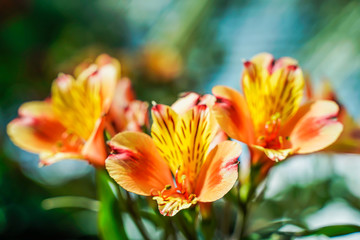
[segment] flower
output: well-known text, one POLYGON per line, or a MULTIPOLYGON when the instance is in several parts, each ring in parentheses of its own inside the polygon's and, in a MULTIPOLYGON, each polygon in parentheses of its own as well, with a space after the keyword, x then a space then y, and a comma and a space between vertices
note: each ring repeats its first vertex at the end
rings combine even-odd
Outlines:
POLYGON ((183 71, 183 60, 179 52, 176 48, 162 44, 153 44, 155 43, 146 45, 142 51, 141 58, 139 61, 144 72, 151 81, 158 83, 167 83, 171 82, 179 76, 183 71))
POLYGON ((338 116, 338 120, 343 124, 344 128, 338 139, 332 145, 322 150, 325 152, 348 153, 360 153, 360 126, 355 120, 348 112, 344 105, 340 103, 336 94, 333 89, 331 84, 329 80, 323 80, 321 84, 320 90, 316 92, 308 78, 306 84, 307 94, 307 98, 313 100, 322 99, 335 101, 339 104, 340 108, 338 116))
POLYGON ((233 187, 238 175, 238 158, 241 152, 241 147, 237 142, 223 141, 210 150, 210 145, 218 131, 219 127, 208 106, 202 103, 200 99, 205 100, 196 94, 190 93, 170 107, 165 105, 157 104, 153 106, 152 111, 153 124, 151 130, 151 137, 144 133, 136 132, 123 132, 115 136, 109 143, 112 151, 106 161, 106 167, 111 177, 126 190, 140 195, 151 196, 157 201, 160 213, 167 216, 173 216, 179 211, 199 202, 213 202, 224 196, 233 187))
POLYGON ((230 137, 246 143, 251 147, 263 151, 271 159, 275 161, 282 161, 290 154, 303 154, 318 151, 332 144, 339 136, 343 128, 342 124, 336 119, 339 109, 338 105, 332 101, 324 100, 312 101, 300 106, 303 94, 304 82, 302 71, 294 59, 285 57, 275 61, 272 55, 265 53, 254 56, 251 61, 244 61, 245 68, 242 78, 244 96, 235 90, 224 86, 217 86, 213 88, 213 93, 217 98, 217 102, 212 109, 221 127, 230 137))
POLYGON ((85 159, 95 166, 99 167, 103 167, 107 156, 107 151, 104 138, 104 130, 108 126, 112 119, 109 115, 109 111, 117 106, 114 102, 114 99, 120 99, 115 90, 117 85, 123 83, 117 80, 120 75, 120 65, 118 61, 106 55, 100 55, 93 64, 81 64, 75 70, 75 75, 76 79, 70 75, 64 74, 59 74, 58 78, 52 84, 51 98, 44 101, 34 101, 23 104, 19 109, 19 117, 10 122, 7 127, 7 131, 10 138, 17 146, 26 150, 40 155, 40 161, 41 165, 48 165, 63 159, 85 159))

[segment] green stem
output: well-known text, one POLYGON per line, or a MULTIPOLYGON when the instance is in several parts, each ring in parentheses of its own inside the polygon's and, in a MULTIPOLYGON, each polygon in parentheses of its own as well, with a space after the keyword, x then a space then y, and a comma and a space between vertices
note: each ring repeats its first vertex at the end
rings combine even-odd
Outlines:
POLYGON ((222 223, 221 230, 224 236, 227 236, 229 234, 229 230, 230 226, 229 222, 231 210, 231 205, 229 201, 226 201, 224 205, 223 214, 223 218, 222 223))
POLYGON ((244 235, 245 236, 247 224, 248 216, 248 203, 246 203, 242 209, 243 213, 243 220, 241 224, 240 235, 240 239, 243 239, 244 235))
POLYGON ((233 234, 232 235, 231 239, 239 239, 239 237, 241 233, 242 226, 241 222, 242 220, 240 210, 238 210, 238 213, 236 217, 236 220, 233 234))
POLYGON ((134 202, 133 201, 129 193, 129 192, 126 191, 127 200, 126 202, 128 211, 135 224, 140 232, 143 238, 143 239, 150 240, 150 238, 142 221, 141 222, 141 218, 138 212, 134 207, 136 203, 134 202))
POLYGON ((98 224, 99 232, 101 239, 105 240, 122 239, 128 239, 124 226, 123 221, 121 214, 121 210, 118 205, 116 197, 113 192, 111 188, 111 183, 105 170, 101 169, 97 169, 96 172, 97 194, 100 202, 100 206, 98 214, 98 224))
MULTIPOLYGON (((194 225, 194 222, 190 223, 187 221, 184 215, 184 212, 180 212, 175 216, 173 218, 176 224, 180 229, 187 239, 192 239, 196 240, 197 239, 197 235, 195 229, 196 228, 191 228, 188 226, 193 225, 194 225)), ((187 211, 185 210, 184 210, 182 211, 187 211)))
POLYGON ((172 239, 177 240, 176 230, 171 219, 167 220, 169 221, 164 220, 164 235, 162 239, 165 240, 172 239), (170 237, 173 236, 173 238, 170 237))

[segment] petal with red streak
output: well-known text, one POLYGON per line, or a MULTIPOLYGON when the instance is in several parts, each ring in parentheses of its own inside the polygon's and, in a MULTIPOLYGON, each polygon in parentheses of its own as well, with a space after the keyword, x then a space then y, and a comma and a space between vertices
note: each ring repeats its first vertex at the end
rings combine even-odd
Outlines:
POLYGON ((222 86, 217 86, 212 89, 214 95, 216 96, 218 100, 215 104, 212 109, 218 122, 220 126, 230 137, 238 140, 248 144, 252 143, 254 138, 253 134, 253 126, 251 121, 250 114, 247 104, 244 98, 240 93, 233 89, 228 87, 222 86))
POLYGON ((238 158, 241 153, 241 148, 240 144, 235 142, 229 141, 224 141, 215 147, 209 154, 199 174, 198 179, 196 184, 195 193, 197 197, 200 202, 210 202, 218 200, 226 194, 232 188, 238 177, 238 158))
POLYGON ((339 109, 338 105, 334 102, 326 100, 320 100, 318 101, 311 102, 301 107, 291 120, 288 121, 284 127, 285 131, 282 135, 288 136, 294 153, 298 153, 302 154, 314 152, 324 148, 336 141, 343 129, 343 125, 339 122, 336 119, 339 109))
POLYGON ((7 132, 11 140, 18 146, 25 150, 35 153, 39 153, 42 151, 52 151, 55 145, 61 140, 61 136, 65 130, 63 126, 56 120, 52 112, 50 103, 43 101, 35 101, 33 102, 24 103, 19 109, 19 117, 10 122, 7 127, 7 132))
POLYGON ((149 196, 150 195, 155 194, 164 189, 166 185, 173 185, 173 180, 168 166, 159 154, 153 141, 148 135, 138 132, 124 132, 118 134, 111 140, 109 144, 113 152, 106 160, 106 168, 108 171, 110 176, 121 186, 128 191, 141 195, 149 196))

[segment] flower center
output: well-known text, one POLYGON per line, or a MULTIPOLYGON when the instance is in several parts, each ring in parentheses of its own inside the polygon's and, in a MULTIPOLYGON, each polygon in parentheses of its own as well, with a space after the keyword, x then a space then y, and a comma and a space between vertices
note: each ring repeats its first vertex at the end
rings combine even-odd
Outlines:
MULTIPOLYGON (((279 113, 275 113, 277 114, 272 115, 269 121, 266 122, 263 130, 261 135, 259 136, 257 140, 257 144, 265 148, 274 149, 281 149, 284 147, 284 137, 279 135, 280 130, 281 126, 281 118, 279 113)), ((286 136, 285 140, 287 140, 286 136)))
POLYGON ((188 183, 186 175, 178 176, 178 171, 177 171, 174 179, 175 183, 174 186, 170 185, 166 185, 163 190, 158 192, 157 194, 153 194, 153 199, 157 201, 161 214, 168 216, 172 216, 176 214, 180 210, 188 208, 193 204, 197 204, 197 199, 195 194, 189 192, 187 187, 188 183))
POLYGON ((69 132, 64 132, 61 137, 61 140, 58 142, 54 148, 54 152, 62 151, 63 152, 79 152, 84 144, 84 141, 74 134, 69 132))

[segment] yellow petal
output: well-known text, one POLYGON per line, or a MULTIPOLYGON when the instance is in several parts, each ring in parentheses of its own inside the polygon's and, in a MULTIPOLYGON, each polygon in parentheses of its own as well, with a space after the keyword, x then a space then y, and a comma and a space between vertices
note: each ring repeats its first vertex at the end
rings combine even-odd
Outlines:
POLYGON ((90 136, 94 129, 96 121, 102 116, 102 105, 100 91, 100 82, 96 81, 93 82, 85 79, 81 81, 79 75, 79 80, 75 80, 69 75, 60 74, 58 78, 54 82, 52 86, 52 102, 53 110, 56 115, 61 121, 64 126, 70 131, 81 137, 83 140, 87 140, 90 136))
POLYGON ((42 118, 55 119, 57 119, 56 118, 52 110, 51 103, 50 101, 30 101, 32 102, 23 103, 18 110, 19 116, 26 116, 42 118))
POLYGON ((151 129, 151 135, 153 139, 155 144, 161 155, 167 162, 170 168, 174 175, 181 164, 182 166, 182 153, 176 140, 175 135, 181 134, 175 130, 178 123, 178 114, 169 107, 164 105, 156 104, 152 109, 152 115, 153 123, 151 129))
POLYGON ((124 132, 118 134, 111 140, 109 144, 113 152, 106 160, 106 168, 108 171, 110 176, 122 187, 128 191, 141 195, 149 196, 157 193, 163 189, 167 185, 173 185, 173 181, 170 170, 166 163, 159 154, 153 141, 148 135, 138 132, 124 132))
POLYGON ((194 183, 207 156, 210 146, 219 130, 219 126, 216 121, 215 116, 211 113, 210 108, 206 105, 200 105, 196 106, 180 117, 176 130, 177 133, 175 137, 180 148, 181 149, 180 156, 182 156, 182 164, 179 170, 179 174, 185 174, 189 183, 194 183))
POLYGON ((256 131, 259 132, 263 128, 265 123, 275 114, 279 115, 283 123, 292 116, 298 109, 303 95, 304 81, 301 69, 295 65, 288 65, 292 63, 296 64, 296 61, 290 58, 283 58, 278 60, 273 67, 270 60, 270 56, 266 55, 265 57, 257 57, 249 62, 245 62, 245 68, 242 80, 243 89, 246 99, 256 131))
POLYGON ((241 153, 241 147, 238 143, 230 141, 224 141, 215 147, 209 154, 204 165, 203 165, 197 181, 196 186, 195 194, 200 202, 210 202, 215 201, 221 198, 232 188, 238 177, 238 159, 241 153))
POLYGON ((271 54, 267 53, 259 53, 252 58, 250 62, 245 62, 244 65, 245 65, 244 74, 249 73, 248 70, 256 71, 256 72, 252 74, 256 74, 260 76, 258 77, 264 78, 268 78, 274 63, 274 58, 271 54), (255 69, 250 69, 252 67, 255 69))
POLYGON ((106 55, 102 55, 97 58, 96 64, 91 64, 79 73, 76 80, 70 75, 60 74, 59 76, 54 82, 52 86, 52 91, 53 111, 69 131, 74 133, 79 136, 84 140, 88 139, 93 131, 97 120, 103 115, 107 114, 114 98, 115 89, 120 70, 119 63, 115 60, 106 55))
POLYGON ((152 136, 157 147, 163 157, 168 163, 174 175, 178 174, 179 177, 185 175, 190 186, 194 182, 197 176, 209 150, 209 146, 213 139, 219 128, 214 117, 210 112, 210 109, 205 105, 200 105, 196 106, 184 114, 179 116, 169 107, 162 105, 155 105, 152 110, 153 118, 154 122, 152 126, 152 136))

